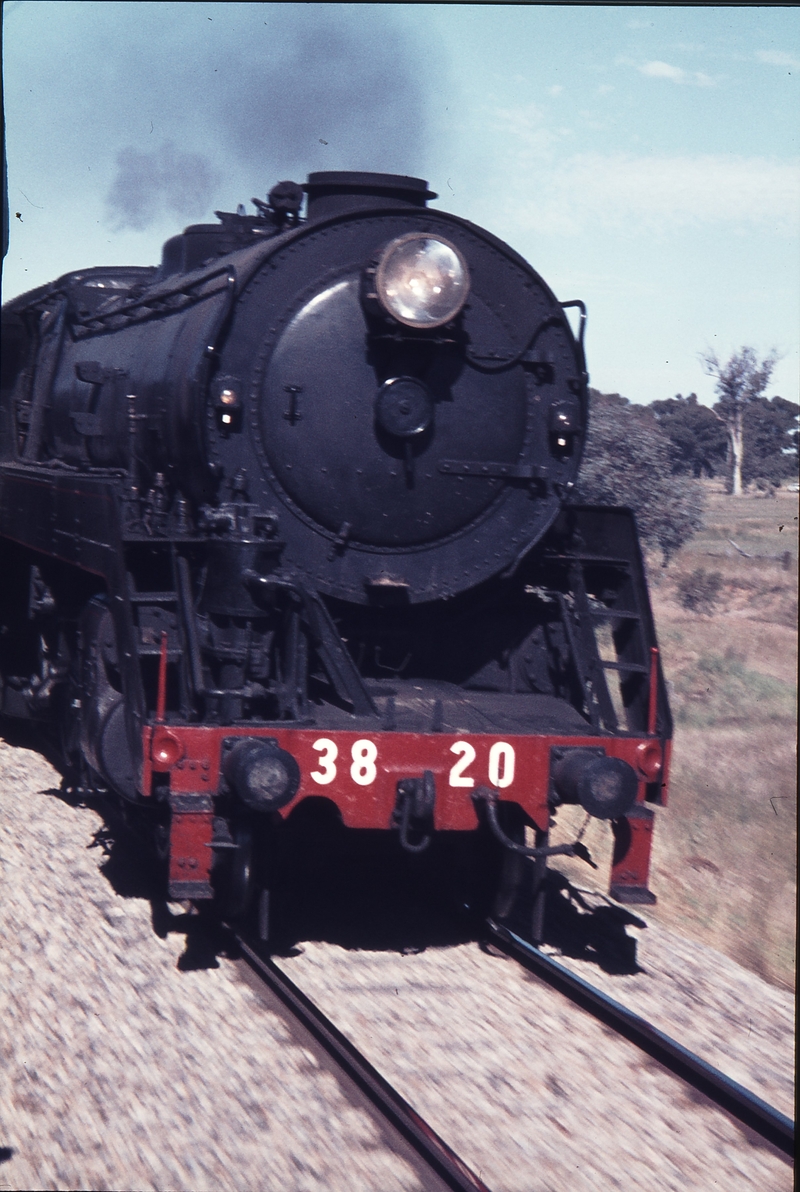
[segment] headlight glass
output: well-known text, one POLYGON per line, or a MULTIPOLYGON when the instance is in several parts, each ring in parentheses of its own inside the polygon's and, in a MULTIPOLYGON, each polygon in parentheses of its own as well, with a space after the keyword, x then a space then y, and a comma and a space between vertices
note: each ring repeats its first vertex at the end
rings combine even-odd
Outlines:
POLYGON ((469 292, 469 275, 466 262, 460 252, 450 242, 422 233, 412 233, 393 240, 383 252, 376 273, 375 283, 378 299, 386 312, 404 325, 415 328, 436 328, 452 320, 463 307, 469 292))

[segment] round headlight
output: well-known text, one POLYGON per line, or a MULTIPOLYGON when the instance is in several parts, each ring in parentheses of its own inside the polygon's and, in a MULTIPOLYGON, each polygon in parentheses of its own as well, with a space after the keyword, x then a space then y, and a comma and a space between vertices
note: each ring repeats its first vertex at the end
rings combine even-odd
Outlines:
POLYGON ((234 745, 223 759, 222 767, 224 776, 243 802, 252 810, 262 812, 271 812, 279 809, 291 801, 300 786, 300 769, 294 757, 279 747, 276 740, 269 738, 243 738, 234 745))
POLYGON ((624 760, 597 754, 593 749, 571 748, 553 767, 553 780, 557 793, 567 802, 580 803, 589 814, 601 819, 616 819, 626 815, 636 800, 638 784, 635 771, 624 760))
POLYGON ((436 328, 452 320, 463 307, 469 292, 469 275, 466 262, 460 252, 449 242, 425 233, 411 233, 393 240, 382 253, 375 276, 375 286, 378 298, 385 311, 398 321, 412 328, 436 328))

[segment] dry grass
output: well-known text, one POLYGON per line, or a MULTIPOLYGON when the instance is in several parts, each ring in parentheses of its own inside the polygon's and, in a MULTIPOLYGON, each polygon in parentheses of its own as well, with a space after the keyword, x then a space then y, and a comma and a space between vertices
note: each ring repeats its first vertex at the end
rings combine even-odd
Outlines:
MULTIPOLYGON (((651 884, 660 901, 646 915, 723 952, 777 984, 793 987, 795 973, 796 835, 797 811, 796 726, 798 496, 780 492, 775 499, 747 496, 735 500, 709 484, 705 527, 666 569, 651 567, 653 605, 676 726, 669 807, 657 815, 651 884), (705 612, 685 609, 680 603, 681 580, 701 568, 720 572, 722 583, 717 600, 705 612), (789 570, 778 560, 744 558, 728 543, 730 538, 750 555, 792 554, 789 570)), ((605 874, 610 860, 610 831, 594 821, 585 839, 605 874)), ((585 865, 557 865, 585 887, 591 884, 585 865)), ((575 809, 560 811, 558 838, 567 836, 575 809)))
POLYGON ((709 943, 766 978, 790 986, 794 979, 794 944, 796 889, 796 780, 793 722, 778 722, 747 727, 679 729, 676 735, 674 771, 669 809, 659 819, 651 885, 660 899, 655 916, 667 925, 709 943))
MULTIPOLYGON (((682 579, 699 569, 718 573, 723 581, 719 599, 704 615, 754 621, 760 626, 779 624, 796 631, 797 616, 798 496, 781 491, 773 498, 750 496, 734 498, 720 491, 715 482, 706 482, 707 503, 703 528, 674 559, 667 569, 651 565, 650 576, 659 613, 671 620, 687 612, 680 606, 679 591, 682 579), (783 564, 786 551, 789 555, 789 568, 783 564), (744 557, 736 547, 753 557, 744 557)), ((757 633, 752 624, 745 632, 757 633)))

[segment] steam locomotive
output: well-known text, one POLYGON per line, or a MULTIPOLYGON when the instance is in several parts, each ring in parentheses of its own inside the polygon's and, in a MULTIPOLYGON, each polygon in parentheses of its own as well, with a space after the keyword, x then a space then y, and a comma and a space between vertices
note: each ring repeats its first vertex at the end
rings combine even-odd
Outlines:
POLYGON ((560 804, 581 804, 587 815, 608 820, 615 839, 610 894, 622 902, 646 902, 654 807, 666 802, 671 721, 634 519, 629 510, 583 506, 574 496, 588 416, 582 302, 561 303, 528 263, 489 232, 426 204, 435 197, 420 178, 327 171, 275 186, 253 214, 217 212, 218 223, 191 226, 165 243, 160 267, 83 269, 14 299, 3 308, 0 517, 4 562, 0 614, 2 714, 56 725, 65 754, 91 783, 141 810, 162 858, 171 899, 216 900, 228 915, 244 914, 269 885, 261 859, 304 803, 325 801, 348 829, 394 832, 399 849, 416 854, 447 832, 476 842, 472 864, 491 868, 502 915, 523 878, 534 897, 533 935, 541 932, 543 881, 549 855, 589 856, 581 841, 550 845, 549 826, 560 804), (577 335, 564 310, 578 309, 577 335))

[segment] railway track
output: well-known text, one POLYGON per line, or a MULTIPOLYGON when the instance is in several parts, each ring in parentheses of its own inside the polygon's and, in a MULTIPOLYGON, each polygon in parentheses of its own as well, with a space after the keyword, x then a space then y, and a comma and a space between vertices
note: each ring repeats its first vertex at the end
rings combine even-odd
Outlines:
MULTIPOLYGON (((714 1104, 760 1136, 783 1154, 793 1157, 795 1128, 792 1120, 698 1056, 510 930, 490 921, 487 941, 627 1039, 714 1104)), ((384 1078, 301 989, 276 964, 240 936, 236 936, 247 964, 302 1024, 401 1135, 445 1188, 461 1190, 486 1189, 486 1185, 384 1078)))
POLYGON ((501 925, 488 921, 490 941, 511 957, 639 1047, 654 1059, 791 1158, 794 1153, 795 1125, 792 1120, 645 1020, 579 977, 535 946, 501 925))
MULTIPOLYGON (((287 1119, 265 1136, 261 1117, 249 1124, 257 1087, 269 1097, 285 1086, 260 1078, 286 1041, 293 1063, 270 1068, 274 1082, 317 1067, 302 1050, 323 1051, 288 1011, 270 1029, 249 997, 237 996, 246 961, 237 962, 240 975, 186 977, 165 960, 178 952, 154 941, 150 907, 140 897, 120 894, 85 843, 95 818, 39 791, 54 784, 51 773, 7 768, 3 833, 33 842, 30 851, 6 850, 8 896, 4 910, 24 980, 45 977, 44 993, 28 1007, 25 993, 10 1036, 19 1062, 9 1070, 21 1099, 5 1125, 16 1152, 0 1169, 17 1187, 93 1183, 115 1187, 154 1181, 159 1185, 197 1187, 197 1163, 212 1173, 208 1184, 259 1183, 265 1166, 284 1172, 318 1140, 320 1187, 336 1185, 331 1173, 348 1179, 351 1139, 364 1147, 363 1169, 371 1171, 394 1146, 388 1125, 376 1135, 363 1124, 363 1098, 352 1080, 342 1080, 343 1096, 331 1091, 333 1060, 323 1059, 323 1073, 284 1092, 300 1123, 291 1136, 287 1119), (110 1149, 101 1135, 90 1176, 86 1149, 100 1102, 120 1148, 110 1149), (130 1125, 130 1097, 140 1102, 154 1145, 141 1152, 130 1125), (97 1023, 105 1023, 109 1061, 99 1073, 80 1059, 91 1055, 97 1023), (200 1054, 205 1044, 203 1089, 214 1089, 209 1102, 185 1068, 186 1054, 200 1054), (362 1125, 315 1136, 338 1112, 347 1115, 352 1105, 362 1125), (52 890, 74 890, 76 872, 89 897, 52 900, 52 890), (148 997, 140 996, 141 973, 148 975, 148 997), (33 1066, 43 1078, 34 1086, 26 1072, 33 1066), (63 1105, 65 1118, 53 1118, 53 1104, 63 1105), (53 1048, 54 1029, 66 1042, 53 1048), (75 968, 76 953, 91 962, 75 968), (176 1005, 190 1012, 175 1018, 176 1005)), ((576 1023, 571 1002, 549 984, 529 985, 521 963, 494 961, 474 947, 437 948, 415 959, 311 944, 290 960, 274 959, 365 1051, 368 1057, 491 1187, 597 1189, 624 1153, 628 1186, 645 1189, 768 1188, 789 1190, 788 1145, 756 1146, 754 1131, 737 1131, 733 1113, 682 1093, 690 1088, 656 1064, 637 1065, 621 1034, 618 1043, 593 1020, 576 1023), (407 1063, 408 1043, 424 1049, 425 1063, 407 1063), (532 1076, 507 1063, 517 1050, 532 1076), (502 1159, 517 1136, 523 1140, 504 1167, 502 1159), (492 1081, 506 1070, 514 1087, 492 1081), (594 1053, 600 1075, 587 1066, 594 1053), (551 1072, 562 1087, 547 1087, 551 1072), (358 1029, 369 1023, 368 1040, 358 1029)), ((426 1192, 467 1185, 440 1177, 432 1165, 420 1181, 426 1192)), ((424 1162, 398 1132, 396 1151, 419 1174, 424 1162)), ((760 1033, 790 1055, 790 1032, 774 1026, 760 1033)), ((730 990, 755 1007, 755 982, 730 990)), ((261 985, 273 1018, 279 997, 261 985)), ((251 990, 261 980, 247 968, 251 990)), ((0 761, 17 762, 8 749, 0 761)))
MULTIPOLYGON (((262 956, 238 933, 236 937, 244 959, 251 969, 325 1050, 368 1099, 411 1146, 426 1166, 437 1178, 436 1187, 443 1186, 456 1192, 490 1192, 487 1186, 458 1156, 334 1025, 327 1017, 270 959, 262 956)), ((424 1185, 426 1191, 433 1186, 427 1180, 424 1185)))

